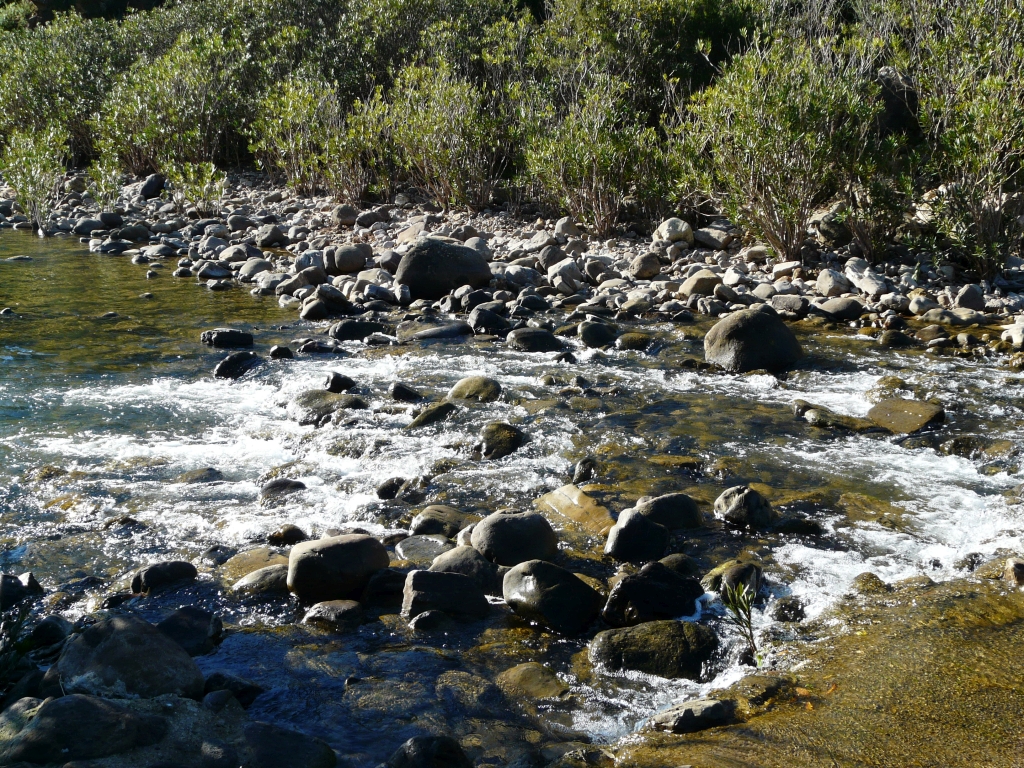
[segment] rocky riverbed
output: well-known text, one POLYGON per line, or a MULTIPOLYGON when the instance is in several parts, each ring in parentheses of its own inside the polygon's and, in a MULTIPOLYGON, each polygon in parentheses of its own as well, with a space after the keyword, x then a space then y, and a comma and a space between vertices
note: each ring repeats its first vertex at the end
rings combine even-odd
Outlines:
MULTIPOLYGON (((1018 698, 981 695, 1019 631, 1019 448, 1024 422, 1016 351, 1024 339, 1014 267, 996 284, 970 283, 948 266, 919 262, 873 268, 849 247, 828 244, 836 223, 826 212, 804 262, 780 262, 724 220, 700 228, 669 219, 652 236, 593 239, 569 220, 527 222, 502 211, 446 215, 405 198, 368 210, 289 197, 257 177, 238 177, 218 215, 202 219, 165 202, 157 178, 126 188, 118 213, 98 211, 72 181, 49 240, 9 231, 0 238, 0 515, 4 609, 29 608, 0 721, 0 764, 279 766, 868 764, 934 763, 927 739, 895 741, 896 721, 927 722, 958 643, 992 654, 976 674, 957 666, 958 692, 937 721, 956 732, 991 731, 983 764, 1008 764, 1015 742, 1000 724, 1021 714, 1018 698), (752 616, 759 653, 751 654, 720 599, 725 588, 747 584, 759 595, 752 616), (882 713, 841 738, 825 736, 876 704, 882 713), (861 656, 875 675, 857 676, 861 656)), ((1 224, 24 229, 14 205, 0 202, 1 224)))

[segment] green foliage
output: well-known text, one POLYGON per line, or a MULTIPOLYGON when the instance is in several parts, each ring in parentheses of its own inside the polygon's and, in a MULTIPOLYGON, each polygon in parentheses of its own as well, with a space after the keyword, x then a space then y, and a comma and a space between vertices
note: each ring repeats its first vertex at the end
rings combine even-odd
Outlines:
POLYGON ((100 204, 102 210, 108 211, 112 209, 120 196, 123 182, 123 174, 117 162, 110 158, 104 157, 93 162, 88 171, 89 178, 91 182, 90 191, 95 200, 100 204))
POLYGON ((29 217, 37 231, 44 234, 65 174, 67 159, 68 135, 61 127, 51 126, 44 130, 36 132, 16 132, 10 136, 5 150, 0 158, 0 172, 7 184, 14 189, 17 200, 29 217))
POLYGON ((32 3, 27 0, 15 0, 15 2, 8 2, 0 3, 0 31, 6 31, 26 28, 29 18, 32 14, 34 9, 32 3))
POLYGON ((753 607, 756 596, 755 592, 747 583, 731 586, 723 584, 721 594, 721 599, 729 614, 728 620, 739 628, 751 657, 756 660, 758 656, 758 649, 753 624, 753 607))
POLYGON ((179 212, 185 213, 190 203, 202 217, 219 214, 220 208, 219 202, 225 193, 227 182, 226 176, 211 162, 199 163, 169 163, 165 165, 164 171, 172 186, 172 199, 179 212))
POLYGON ((369 99, 357 102, 335 131, 328 136, 326 151, 326 186, 340 199, 353 202, 363 200, 371 190, 389 193, 397 176, 396 157, 387 105, 378 89, 369 99))
POLYGON ((103 151, 115 157, 127 171, 137 174, 163 169, 168 162, 189 163, 213 161, 222 157, 226 144, 237 136, 244 124, 240 72, 244 51, 237 41, 216 36, 183 34, 169 52, 150 62, 140 60, 122 76, 104 103, 97 125, 103 151))
POLYGON ((716 84, 698 96, 676 131, 678 167, 688 170, 687 177, 707 186, 712 198, 787 258, 798 257, 812 210, 831 196, 856 187, 856 181, 864 175, 861 165, 872 149, 871 138, 880 107, 876 87, 857 69, 860 62, 834 41, 820 41, 812 45, 796 40, 779 39, 773 42, 758 41, 748 52, 734 60, 716 84))
POLYGON ((563 119, 552 118, 549 130, 538 133, 527 148, 526 160, 529 175, 551 199, 562 205, 577 219, 591 222, 596 233, 609 233, 618 221, 623 204, 629 196, 642 203, 660 198, 664 192, 665 172, 664 157, 655 131, 636 123, 623 97, 626 90, 622 84, 608 81, 583 94, 563 119))
POLYGON ((464 204, 478 206, 486 205, 506 166, 504 119, 492 110, 484 93, 473 84, 457 76, 445 64, 434 67, 415 66, 404 69, 395 85, 390 106, 390 124, 397 152, 412 178, 443 206, 464 204))

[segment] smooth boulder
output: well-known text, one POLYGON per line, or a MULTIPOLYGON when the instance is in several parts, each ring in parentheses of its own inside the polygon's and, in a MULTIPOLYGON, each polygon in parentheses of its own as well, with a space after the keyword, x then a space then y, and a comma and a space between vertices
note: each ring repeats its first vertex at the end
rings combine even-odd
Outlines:
POLYGON ((470 577, 460 573, 424 570, 415 570, 408 573, 403 593, 402 616, 409 620, 427 611, 441 611, 452 617, 465 620, 473 620, 484 618, 491 609, 483 590, 475 580, 470 577))
POLYGON ((395 275, 395 282, 408 286, 413 299, 437 300, 464 284, 478 289, 487 286, 492 277, 489 265, 485 258, 476 250, 435 238, 424 238, 403 255, 395 275))
POLYGON ((705 356, 707 360, 730 372, 738 373, 763 369, 776 373, 788 370, 803 356, 802 348, 792 331, 775 311, 765 305, 759 305, 759 308, 736 311, 719 321, 707 334, 704 340, 705 356))
POLYGON ((604 620, 613 627, 631 626, 655 620, 674 619, 695 614, 697 601, 705 592, 698 579, 684 576, 660 562, 647 563, 638 573, 628 575, 619 580, 612 589, 602 613, 604 620))
POLYGON ((457 573, 469 577, 482 589, 485 594, 500 595, 502 591, 502 580, 500 576, 499 566, 489 561, 472 546, 458 546, 439 555, 434 559, 428 570, 435 572, 457 573))
POLYGON ((716 500, 714 506, 715 516, 733 525, 755 529, 765 528, 774 522, 776 515, 769 502, 757 491, 746 486, 735 486, 724 491, 716 500))
POLYGON ((342 599, 357 599, 365 587, 374 572, 388 567, 389 561, 387 550, 376 538, 362 534, 350 534, 299 543, 290 551, 287 581, 288 588, 304 602, 311 603, 342 599))
POLYGON ((672 493, 654 497, 646 497, 639 500, 634 507, 635 511, 648 519, 665 527, 670 530, 688 529, 700 527, 703 523, 703 517, 695 501, 685 493, 672 493))
POLYGON ((896 434, 910 434, 943 422, 945 414, 942 406, 926 401, 893 398, 880 401, 868 411, 867 417, 871 422, 896 434))
POLYGON ((618 520, 609 533, 604 552, 617 560, 632 563, 644 563, 661 558, 665 553, 669 539, 669 532, 666 527, 657 523, 635 510, 626 510, 620 515, 618 520))
POLYGON ((524 617, 560 634, 571 636, 579 634, 597 618, 603 602, 602 596, 588 584, 571 572, 552 563, 539 560, 531 560, 515 566, 504 575, 502 587, 503 596, 508 606, 519 615, 524 617))
POLYGON ((558 538, 546 519, 538 513, 495 513, 486 517, 475 525, 469 541, 486 559, 497 564, 510 567, 529 560, 552 560, 558 552, 558 538))

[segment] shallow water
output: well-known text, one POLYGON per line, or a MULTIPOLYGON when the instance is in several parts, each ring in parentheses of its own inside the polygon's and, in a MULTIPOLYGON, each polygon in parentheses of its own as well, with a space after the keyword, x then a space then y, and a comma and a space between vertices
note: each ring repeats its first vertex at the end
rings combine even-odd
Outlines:
MULTIPOLYGON (((824 535, 735 535, 713 524, 674 543, 706 569, 743 551, 764 558, 772 595, 795 594, 815 617, 845 594, 854 576, 869 569, 888 581, 924 573, 938 581, 960 575, 963 557, 1021 548, 1021 512, 1006 493, 1020 482, 1017 456, 1024 428, 1023 382, 991 364, 883 350, 845 332, 797 325, 808 359, 787 379, 695 373, 680 361, 701 355, 700 328, 657 323, 646 328, 660 339, 653 353, 578 351, 575 365, 481 341, 370 351, 353 342, 349 356, 269 362, 239 382, 216 381, 209 373, 222 354, 198 344, 201 330, 226 325, 254 331, 258 351, 324 330, 240 289, 215 293, 170 276, 170 261, 153 280, 127 258, 88 254, 79 242, 0 233, 0 307, 12 306, 16 316, 0 316, 0 562, 5 573, 32 570, 49 591, 88 575, 105 583, 59 605, 72 618, 90 611, 140 564, 174 558, 196 559, 213 544, 249 549, 286 521, 314 534, 352 526, 376 533, 403 529, 418 508, 377 500, 375 489, 388 477, 423 477, 427 503, 447 503, 466 509, 528 508, 542 493, 567 483, 574 461, 595 456, 600 473, 588 491, 616 514, 640 496, 685 489, 706 505, 731 484, 763 483, 783 511, 811 517, 824 535), (859 417, 871 406, 866 394, 882 377, 896 375, 919 396, 943 400, 948 422, 930 443, 920 445, 874 434, 830 434, 794 419, 789 405, 799 397, 859 417), (495 377, 506 391, 501 401, 465 408, 443 425, 405 432, 412 415, 391 407, 386 386, 398 379, 438 399, 461 377, 478 373, 495 377), (322 429, 297 426, 283 408, 292 397, 319 384, 330 369, 350 375, 372 407, 322 429), (519 425, 530 437, 523 449, 499 462, 477 463, 468 457, 482 425, 495 419, 519 425), (998 454, 971 459, 947 455, 935 446, 960 434, 1013 441, 998 454), (274 508, 259 504, 258 489, 269 475, 299 478, 308 487, 274 508), (175 481, 181 473, 205 467, 221 470, 224 482, 194 485, 175 481), (697 456, 702 471, 675 470, 665 456, 697 456), (574 376, 584 377, 597 393, 571 388, 574 376), (32 261, 4 261, 21 253, 32 261)), ((354 765, 376 765, 411 734, 448 728, 495 765, 557 740, 610 740, 627 733, 658 708, 742 676, 735 633, 716 619, 721 610, 710 600, 702 615, 732 641, 703 684, 609 676, 591 671, 580 655, 584 642, 549 637, 496 610, 495 619, 440 639, 413 636, 391 615, 366 624, 354 635, 338 636, 290 625, 299 614, 293 605, 251 605, 224 595, 218 570, 209 570, 190 590, 132 604, 152 619, 187 601, 215 606, 235 629, 216 653, 198 660, 205 671, 228 669, 268 688, 249 712, 325 737, 354 765), (503 669, 526 660, 550 663, 573 688, 567 699, 538 708, 476 710, 445 694, 438 677, 461 670, 491 681, 503 669)), ((563 565, 602 580, 615 572, 596 538, 566 528, 563 565)), ((759 612, 762 630, 773 623, 759 612)))

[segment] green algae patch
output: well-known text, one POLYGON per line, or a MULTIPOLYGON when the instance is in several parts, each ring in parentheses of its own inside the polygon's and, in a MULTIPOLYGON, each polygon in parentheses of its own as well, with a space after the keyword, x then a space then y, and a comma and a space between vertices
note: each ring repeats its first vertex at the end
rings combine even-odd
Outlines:
POLYGON ((747 722, 683 736, 644 731, 619 743, 614 765, 654 768, 688 764, 698 768, 725 766, 947 766, 1012 765, 1018 763, 1023 739, 1020 725, 1024 712, 1024 668, 1017 662, 1024 635, 1024 593, 1003 583, 959 580, 937 585, 925 581, 895 584, 893 592, 846 599, 829 618, 838 619, 840 628, 830 637, 800 652, 808 657, 793 675, 746 680, 712 696, 736 700, 747 722))

